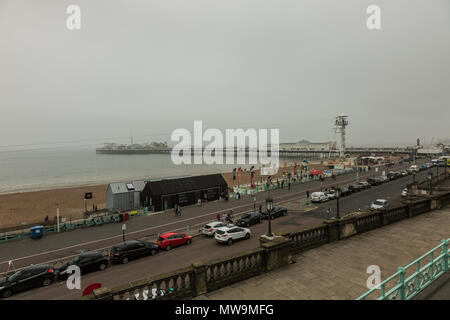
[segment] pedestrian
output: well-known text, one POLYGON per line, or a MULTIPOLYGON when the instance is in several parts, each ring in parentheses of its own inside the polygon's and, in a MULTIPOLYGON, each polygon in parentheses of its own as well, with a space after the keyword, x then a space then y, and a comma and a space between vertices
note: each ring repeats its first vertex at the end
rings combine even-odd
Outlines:
POLYGON ((310 194, 309 190, 308 189, 306 192, 306 196, 309 200, 310 194))
POLYGON ((221 216, 219 212, 216 216, 217 219, 220 223, 221 220, 221 216))
POLYGON ((328 208, 327 211, 327 216, 329 217, 331 213, 331 208, 328 208))
POLYGON ((288 190, 292 189, 291 188, 291 184, 289 180, 288 185, 288 190))
POLYGON ((176 203, 174 206, 174 213, 176 217, 178 213, 178 206, 176 203))
POLYGON ((177 210, 178 216, 181 216, 181 206, 178 206, 177 210))
POLYGON ((281 187, 283 190, 284 186, 284 180, 282 180, 281 187))
POLYGON ((199 198, 197 204, 199 206, 201 206, 201 198, 199 198))
POLYGON ((259 208, 259 213, 262 213, 262 206, 260 203, 259 208))

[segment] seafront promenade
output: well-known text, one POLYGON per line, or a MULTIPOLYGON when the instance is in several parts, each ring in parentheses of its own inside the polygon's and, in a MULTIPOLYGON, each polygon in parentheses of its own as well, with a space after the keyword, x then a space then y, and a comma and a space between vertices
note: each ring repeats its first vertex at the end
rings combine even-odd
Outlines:
MULTIPOLYGON (((355 236, 348 239, 330 243, 294 256, 295 263, 274 271, 260 275, 215 291, 196 297, 197 300, 207 299, 216 300, 280 300, 284 299, 293 300, 305 300, 330 299, 334 300, 351 299, 356 299, 368 290, 366 282, 370 274, 366 273, 367 267, 373 265, 380 266, 382 281, 397 271, 398 267, 407 265, 441 243, 441 240, 450 238, 450 206, 442 209, 430 212, 355 236)), ((446 292, 450 294, 448 287, 450 283, 443 278, 441 282, 444 287, 439 288, 438 292, 425 295, 419 295, 416 299, 425 298, 450 299, 446 292)))

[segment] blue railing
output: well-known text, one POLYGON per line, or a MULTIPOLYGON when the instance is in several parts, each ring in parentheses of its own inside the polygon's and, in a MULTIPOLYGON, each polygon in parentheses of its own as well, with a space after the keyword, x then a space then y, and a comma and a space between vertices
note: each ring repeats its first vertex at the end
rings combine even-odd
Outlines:
POLYGON ((378 300, 410 300, 443 275, 449 272, 449 259, 450 253, 448 245, 450 239, 443 239, 441 244, 411 263, 404 267, 399 267, 397 272, 358 298, 357 300, 375 299, 378 300))

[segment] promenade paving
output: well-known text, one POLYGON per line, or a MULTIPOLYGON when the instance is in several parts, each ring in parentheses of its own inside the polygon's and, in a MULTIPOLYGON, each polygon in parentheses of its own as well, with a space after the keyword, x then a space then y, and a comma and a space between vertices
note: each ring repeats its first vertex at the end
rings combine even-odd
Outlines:
MULTIPOLYGON (((450 238, 450 206, 445 208, 408 219, 343 240, 331 243, 302 253, 294 256, 295 263, 283 268, 229 286, 213 292, 196 297, 197 300, 211 299, 234 300, 277 300, 281 299, 292 300, 327 299, 337 300, 348 299, 355 299, 367 291, 366 282, 369 276, 366 272, 368 266, 376 265, 380 266, 382 281, 396 272, 399 266, 405 266, 439 244, 443 238, 450 238)), ((449 290, 440 288, 441 295, 449 290)), ((431 294, 427 297, 433 298, 431 294)))

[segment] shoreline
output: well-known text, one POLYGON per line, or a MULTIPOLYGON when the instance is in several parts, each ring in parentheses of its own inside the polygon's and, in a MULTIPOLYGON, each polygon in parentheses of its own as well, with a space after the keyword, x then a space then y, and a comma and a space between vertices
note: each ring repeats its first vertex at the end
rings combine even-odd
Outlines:
MULTIPOLYGON (((83 218, 85 207, 91 212, 93 205, 97 206, 99 210, 106 209, 106 191, 110 182, 102 183, 93 182, 93 183, 88 182, 83 184, 67 184, 54 187, 47 186, 42 188, 24 189, 0 193, 0 229, 20 226, 25 223, 24 228, 28 228, 33 225, 42 224, 47 216, 51 224, 56 220, 56 202, 59 206, 59 212, 61 220, 65 219, 68 221, 83 218), (85 203, 84 198, 84 192, 92 192, 94 197, 85 203)), ((210 170, 212 171, 189 175, 196 176, 217 173, 222 175, 230 188, 238 184, 238 179, 234 180, 232 171, 222 172, 217 172, 217 170, 210 170)), ((242 172, 240 184, 249 184, 251 179, 250 176, 249 166, 246 170, 242 172)), ((309 170, 324 167, 319 163, 313 163, 311 162, 307 165, 309 170)), ((274 178, 280 178, 284 170, 284 163, 279 169, 277 174, 271 176, 274 178)), ((259 168, 255 168, 255 182, 260 181, 261 177, 259 168)), ((289 162, 286 167, 287 172, 293 172, 293 162, 289 162)), ((128 180, 146 180, 145 179, 130 179, 128 180)))

